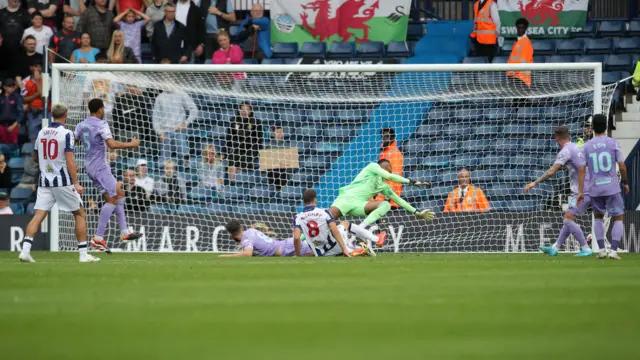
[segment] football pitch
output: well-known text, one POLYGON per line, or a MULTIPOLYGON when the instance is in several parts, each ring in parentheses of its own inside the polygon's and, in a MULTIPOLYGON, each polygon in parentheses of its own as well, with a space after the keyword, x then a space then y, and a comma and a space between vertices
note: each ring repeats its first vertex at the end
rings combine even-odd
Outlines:
POLYGON ((273 258, 224 259, 214 254, 102 254, 100 264, 78 264, 76 253, 34 253, 37 264, 19 264, 16 253, 0 252, 0 358, 9 359, 294 359, 298 360, 365 359, 640 359, 640 312, 640 254, 621 254, 623 261, 576 258, 567 254, 552 258, 537 254, 391 255, 357 259, 273 258))

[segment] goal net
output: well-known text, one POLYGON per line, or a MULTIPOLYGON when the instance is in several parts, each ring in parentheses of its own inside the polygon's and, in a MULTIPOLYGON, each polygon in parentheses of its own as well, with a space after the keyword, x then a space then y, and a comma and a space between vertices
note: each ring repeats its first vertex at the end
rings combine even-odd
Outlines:
MULTIPOLYGON (((615 86, 601 86, 601 64, 581 63, 576 64, 480 65, 313 65, 281 66, 93 65, 55 64, 53 72, 53 99, 69 105, 69 129, 88 116, 86 100, 98 96, 106 102, 106 120, 117 140, 141 139, 141 148, 109 153, 113 173, 126 184, 128 224, 145 237, 135 243, 121 244, 114 216, 106 238, 110 247, 127 251, 231 251, 236 247, 222 227, 229 219, 238 219, 246 226, 258 226, 277 239, 292 237, 292 216, 302 209, 301 196, 305 188, 314 188, 319 194, 319 207, 329 207, 342 186, 349 184, 364 166, 379 159, 382 144, 381 129, 390 128, 395 131, 395 144, 403 155, 402 175, 408 178, 433 182, 430 189, 402 187, 401 196, 419 209, 433 209, 437 218, 429 224, 400 209, 393 209, 377 227, 389 232, 389 241, 379 252, 534 252, 542 242, 553 242, 562 224, 562 210, 569 194, 568 176, 564 171, 525 194, 522 189, 553 163, 558 149, 553 136, 556 125, 569 126, 573 140, 583 136, 585 118, 592 113, 607 113, 615 86), (461 169, 469 170, 471 184, 486 195, 489 211, 444 211, 447 201, 453 209, 474 209, 475 196, 459 196, 458 175, 461 169), (507 70, 531 75, 531 86, 507 77, 507 70)), ((94 234, 103 200, 84 171, 84 149, 78 148, 75 156, 79 162, 90 237, 94 234)), ((52 250, 76 250, 72 215, 61 212, 52 232, 52 250)), ((579 219, 585 234, 591 231, 589 214, 579 219)), ((363 219, 347 218, 358 223, 363 219)))

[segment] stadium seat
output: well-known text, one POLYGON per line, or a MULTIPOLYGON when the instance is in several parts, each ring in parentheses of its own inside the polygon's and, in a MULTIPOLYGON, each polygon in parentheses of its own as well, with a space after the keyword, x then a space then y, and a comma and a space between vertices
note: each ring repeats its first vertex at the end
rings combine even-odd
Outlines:
POLYGON ((532 43, 535 55, 541 55, 543 56, 554 55, 556 51, 555 46, 555 42, 552 40, 534 40, 532 43))
POLYGON ((605 59, 605 55, 583 55, 585 56, 580 56, 576 58, 576 61, 579 62, 598 62, 603 63, 605 59))
POLYGON ((599 26, 597 33, 598 36, 607 37, 623 37, 626 32, 626 25, 624 21, 602 21, 599 26))
POLYGON ((242 31, 242 27, 237 24, 230 24, 229 29, 229 35, 233 37, 235 36, 242 31))
POLYGON ((411 51, 406 41, 391 41, 387 46, 386 57, 390 58, 401 57, 411 57, 411 51))
POLYGON ((429 194, 428 189, 417 187, 406 187, 406 188, 402 193, 402 197, 411 202, 421 201, 423 199, 427 198, 429 194))
POLYGON ((555 55, 549 57, 547 62, 552 63, 566 63, 575 62, 575 56, 573 55, 555 55))
POLYGON ((612 39, 608 38, 601 39, 590 39, 586 41, 585 50, 585 54, 589 55, 600 54, 609 54, 613 53, 613 43, 612 39))
POLYGON ((480 158, 475 154, 463 154, 457 156, 452 160, 451 164, 458 167, 473 167, 479 164, 480 164, 480 158))
POLYGON ((321 154, 330 155, 330 153, 337 153, 343 150, 343 145, 339 143, 331 142, 327 142, 317 141, 315 145, 315 151, 317 154, 321 154))
POLYGON ((514 155, 509 158, 509 164, 513 167, 517 167, 521 168, 524 166, 528 166, 537 164, 537 159, 533 158, 529 155, 514 155))
POLYGON ((274 186, 264 185, 257 185, 249 191, 248 197, 253 201, 260 202, 269 202, 271 198, 275 195, 276 191, 274 186))
POLYGON ((429 201, 424 201, 419 204, 419 208, 422 209, 429 209, 436 213, 444 211, 443 210, 444 206, 444 202, 441 200, 427 200, 429 201))
POLYGON ((258 64, 258 63, 257 59, 250 59, 246 58, 244 59, 243 60, 243 64, 248 65, 253 65, 258 64))
POLYGON ((373 41, 369 42, 363 42, 358 45, 357 50, 357 56, 361 58, 379 58, 384 56, 384 43, 379 41, 373 41))
POLYGON ((497 177, 498 171, 496 170, 477 170, 471 172, 471 177, 472 183, 477 183, 475 184, 482 183, 491 183, 495 181, 497 177))
POLYGON ((459 144, 461 150, 466 153, 471 152, 478 152, 486 150, 490 146, 491 142, 489 139, 478 139, 474 138, 474 139, 465 140, 459 144))
POLYGON ((503 128, 503 134, 507 135, 511 135, 515 136, 520 135, 524 136, 530 134, 531 129, 530 126, 522 124, 511 124, 504 127, 503 128))
POLYGON ((445 170, 440 172, 437 177, 437 183, 450 185, 453 183, 457 183, 458 171, 457 169, 453 169, 449 170, 445 170))
POLYGON ((260 203, 242 203, 235 206, 234 209, 237 212, 245 214, 257 214, 265 212, 267 208, 268 210, 269 205, 260 203))
POLYGON ((326 133, 326 137, 329 141, 334 142, 340 142, 338 143, 348 142, 354 134, 354 128, 347 126, 335 126, 327 128, 326 133))
POLYGON ((353 124, 358 123, 366 122, 367 114, 366 110, 359 109, 342 109, 333 113, 333 115, 337 121, 353 124))
MULTIPOLYGON (((299 56, 298 51, 298 43, 294 42, 280 42, 273 45, 272 50, 273 54, 273 58, 296 58, 299 56)), ((268 59, 264 58, 263 62, 264 63, 264 60, 268 60, 268 59)))
POLYGON ((620 54, 633 54, 640 53, 640 38, 615 38, 614 41, 614 47, 615 53, 620 54))
POLYGON ((307 156, 302 160, 301 164, 301 168, 314 169, 325 169, 329 164, 330 159, 329 158, 328 160, 326 156, 307 156))
POLYGON ((304 123, 306 120, 306 111, 302 110, 292 109, 285 109, 287 110, 282 110, 279 115, 280 119, 282 122, 291 123, 304 123))
POLYGON ((280 58, 264 58, 261 64, 266 65, 283 65, 284 63, 284 59, 280 58))
POLYGON ((299 185, 305 187, 309 186, 314 183, 320 178, 317 172, 299 171, 292 176, 289 182, 292 184, 299 185))
POLYGON ((457 141, 451 140, 438 140, 430 142, 430 151, 439 154, 455 152, 458 150, 458 146, 457 141))
MULTIPOLYGON (((531 196, 547 197, 551 197, 553 194, 553 189, 552 185, 544 183, 541 183, 529 191, 528 195, 531 196)), ((535 173, 537 172, 532 172, 531 174, 532 178, 541 174, 535 173)))
POLYGON ((317 109, 313 110, 309 110, 307 113, 307 118, 309 121, 322 122, 332 122, 335 118, 335 111, 331 109, 317 109))
POLYGON ((290 65, 297 65, 301 63, 302 59, 300 58, 284 58, 283 60, 285 64, 290 65))
POLYGON ((422 181, 435 182, 438 180, 438 171, 436 170, 430 169, 428 170, 424 170, 416 171, 406 174, 407 178, 414 179, 422 181))
POLYGON ((302 196, 307 187, 301 186, 287 185, 281 189, 280 194, 279 193, 280 198, 285 200, 299 202, 302 198, 302 196))
POLYGON ((499 178, 500 181, 509 182, 528 182, 531 178, 529 170, 517 169, 505 169, 500 173, 499 178))
POLYGON ((237 171, 236 174, 235 182, 238 184, 255 184, 260 182, 260 175, 258 172, 252 171, 237 171))
MULTIPOLYGON (((522 143, 522 151, 532 153, 538 152, 539 153, 547 152, 552 148, 551 145, 555 144, 555 140, 547 139, 525 139, 522 143)), ((548 133, 550 129, 552 132, 554 128, 548 128, 544 128, 548 133)), ((529 157, 533 160, 534 158, 529 157)))
POLYGON ((436 124, 425 123, 418 127, 419 128, 415 131, 416 136, 425 137, 430 137, 428 138, 441 136, 443 132, 443 126, 440 124, 434 123, 436 124))
POLYGON ((220 197, 226 200, 232 200, 241 199, 245 197, 246 188, 244 188, 240 186, 223 186, 220 192, 220 197))
POLYGON ((514 109, 501 107, 502 108, 494 108, 484 111, 484 115, 487 120, 500 120, 509 119, 513 116, 514 109))
POLYGON ((486 57, 465 57, 462 62, 462 63, 467 64, 483 64, 488 63, 488 58, 486 57))
POLYGON ((568 39, 566 40, 558 40, 556 44, 556 51, 558 55, 582 55, 584 52, 584 43, 582 39, 568 39))
POLYGON ((407 33, 407 40, 413 41, 417 41, 421 39, 424 35, 426 31, 426 27, 421 23, 410 23, 408 24, 407 33))
POLYGON ((422 162, 423 166, 430 167, 441 167, 448 166, 450 163, 450 158, 449 156, 439 155, 428 155, 422 158, 422 162))
POLYGON ((533 62, 536 63, 546 63, 550 57, 551 56, 541 56, 535 55, 533 58, 533 62))
POLYGON ((13 202, 9 204, 10 209, 11 208, 14 215, 20 215, 24 214, 24 205, 20 203, 13 203, 13 202))
POLYGON ((485 156, 482 160, 482 164, 486 166, 500 166, 505 164, 505 160, 503 156, 494 153, 490 153, 485 156))
POLYGON ((26 155, 31 156, 32 153, 34 149, 34 143, 32 142, 27 142, 22 146, 21 153, 22 155, 26 155))
POLYGON ((595 36, 596 34, 597 24, 595 21, 591 20, 587 20, 586 25, 583 31, 573 33, 573 36, 579 38, 591 38, 595 36))
POLYGON ((431 147, 430 143, 425 140, 421 139, 413 138, 413 139, 406 140, 402 146, 402 151, 406 153, 420 153, 430 151, 431 147))
POLYGON ((321 127, 309 125, 310 126, 305 126, 299 127, 295 130, 297 138, 300 139, 308 141, 315 140, 322 135, 322 133, 323 129, 321 127))
POLYGON ((488 137, 493 136, 499 134, 501 130, 501 126, 491 125, 479 125, 474 128, 474 134, 480 136, 486 136, 488 137))
POLYGON ((428 193, 431 198, 438 199, 443 199, 447 197, 449 193, 452 189, 450 186, 435 186, 429 189, 428 188, 428 193))
POLYGON ((611 71, 607 72, 602 73, 602 84, 611 84, 616 82, 621 79, 620 78, 620 72, 616 71, 611 71))
POLYGON ((22 157, 14 157, 9 160, 7 165, 13 170, 16 170, 23 171, 24 167, 24 158, 22 157))
POLYGON ((468 123, 462 123, 460 124, 451 124, 447 127, 445 127, 445 134, 452 137, 459 136, 466 136, 471 134, 471 132, 472 128, 470 127, 468 123))
POLYGON ((508 63, 508 56, 497 56, 493 58, 492 63, 496 64, 497 63, 508 63))
POLYGON ((421 166, 423 160, 420 154, 411 153, 407 153, 406 155, 405 153, 404 159, 403 168, 414 170, 420 166, 421 166))
POLYGON ((493 199, 494 198, 488 196, 488 199, 490 203, 491 210, 497 212, 509 211, 509 206, 510 202, 509 201, 505 201, 499 200, 497 201, 493 199))
POLYGON ((628 54, 617 54, 613 55, 610 55, 605 58, 605 63, 604 63, 606 71, 624 71, 629 70, 633 67, 632 60, 632 56, 628 54))
MULTIPOLYGON (((501 138, 493 140, 492 145, 493 150, 497 152, 504 153, 508 153, 515 152, 520 150, 522 144, 522 140, 514 138, 501 138)), ((504 163, 508 162, 508 158, 503 160, 504 163)))
POLYGON ((505 40, 501 49, 501 53, 508 57, 510 54, 515 43, 515 41, 513 40, 505 40))
POLYGON ((538 210, 538 206, 539 202, 535 200, 531 199, 532 200, 517 200, 511 201, 508 207, 509 212, 510 211, 517 212, 532 212, 538 210))
POLYGON ((558 119, 566 119, 569 115, 570 117, 571 112, 570 108, 558 106, 557 107, 553 107, 543 108, 542 111, 543 116, 542 114, 543 119, 547 120, 558 119))
POLYGON ((465 122, 481 122, 483 119, 484 111, 481 109, 461 109, 454 112, 454 117, 460 121, 465 122))
POLYGON ((10 193, 10 198, 12 201, 15 200, 23 200, 28 199, 32 196, 33 192, 30 188, 13 188, 10 193))
POLYGON ((325 42, 305 42, 299 52, 299 55, 303 57, 320 57, 324 58, 326 56, 327 48, 325 42))
POLYGON ((351 42, 333 42, 328 53, 328 58, 351 58, 355 57, 355 43, 351 42))
POLYGON ((539 108, 529 107, 522 107, 518 109, 517 116, 518 119, 539 119, 540 115, 540 110, 539 108))
POLYGON ((35 204, 34 202, 30 202, 27 207, 26 214, 30 215, 34 215, 35 213, 35 204))
POLYGON ((633 20, 629 22, 629 26, 628 35, 633 36, 640 36, 640 20, 633 20))

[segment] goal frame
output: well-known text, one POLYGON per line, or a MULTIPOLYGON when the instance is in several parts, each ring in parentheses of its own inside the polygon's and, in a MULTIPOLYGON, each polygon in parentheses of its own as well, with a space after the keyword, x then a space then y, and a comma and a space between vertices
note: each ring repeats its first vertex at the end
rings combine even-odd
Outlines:
MULTIPOLYGON (((52 64, 51 77, 51 100, 53 104, 60 100, 60 87, 61 73, 65 71, 106 72, 110 71, 125 72, 161 72, 180 73, 197 72, 236 73, 240 72, 257 73, 297 73, 320 72, 389 72, 394 73, 431 72, 477 72, 524 71, 528 70, 535 71, 562 71, 591 70, 594 74, 593 85, 594 83, 593 104, 594 114, 602 113, 602 63, 590 62, 583 63, 554 63, 504 64, 362 64, 331 65, 321 64, 275 65, 222 65, 168 64, 164 65, 152 64, 86 64, 56 63, 52 64)), ((50 251, 59 251, 59 243, 60 223, 58 206, 56 204, 50 211, 50 225, 49 239, 50 251)), ((597 252, 598 246, 596 241, 592 241, 592 249, 597 252)))

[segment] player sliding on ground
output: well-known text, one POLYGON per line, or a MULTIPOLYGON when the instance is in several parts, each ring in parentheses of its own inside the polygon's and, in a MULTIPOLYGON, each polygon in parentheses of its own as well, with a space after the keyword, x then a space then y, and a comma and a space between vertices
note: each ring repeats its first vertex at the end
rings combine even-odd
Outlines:
POLYGON ((86 215, 80 195, 84 192, 77 179, 77 165, 74 158, 74 140, 71 131, 64 128, 66 121, 68 109, 66 105, 59 103, 52 106, 53 123, 48 127, 41 130, 38 134, 33 155, 34 160, 39 164, 40 174, 40 180, 35 207, 35 215, 28 225, 22 249, 19 255, 19 259, 24 262, 35 262, 30 253, 34 238, 42 222, 47 216, 53 205, 58 204, 59 210, 73 213, 75 220, 75 232, 78 243, 79 261, 83 263, 90 262, 99 262, 100 259, 87 253, 87 242, 86 215))
POLYGON ((578 203, 588 203, 590 193, 590 201, 595 218, 594 231, 599 248, 598 258, 602 259, 606 258, 620 260, 617 251, 623 233, 624 203, 621 192, 621 184, 627 194, 630 190, 627 181, 627 170, 625 165, 620 143, 606 135, 607 125, 607 116, 599 114, 593 117, 592 123, 594 138, 585 143, 583 147, 586 160, 586 169, 584 163, 579 169, 579 176, 578 203), (611 248, 608 255, 605 246, 605 240, 604 217, 605 211, 614 221, 611 232, 611 248), (618 180, 614 161, 618 163, 621 181, 618 180))
MULTIPOLYGON (((376 163, 371 163, 362 170, 350 184, 339 189, 339 195, 330 207, 330 212, 333 218, 337 219, 344 215, 359 216, 367 216, 360 226, 363 228, 374 223, 385 215, 391 208, 390 202, 369 200, 380 193, 411 213, 422 219, 429 221, 434 218, 434 212, 428 209, 419 211, 397 195, 393 191, 384 180, 416 186, 429 187, 431 183, 412 180, 392 173, 390 161, 382 159, 376 163)), ((378 237, 377 246, 383 246, 387 237, 387 232, 381 232, 378 237)))
MULTIPOLYGON (((265 257, 278 256, 294 256, 296 253, 294 246, 293 238, 282 240, 274 240, 259 230, 252 228, 245 229, 243 225, 238 220, 231 220, 225 225, 225 229, 227 230, 234 241, 239 242, 243 250, 238 253, 221 255, 221 257, 242 257, 261 256, 265 257)), ((301 256, 314 256, 311 250, 305 242, 300 251, 301 256)))
POLYGON ((586 197, 586 201, 578 204, 578 169, 584 165, 584 153, 581 147, 571 141, 569 129, 565 125, 555 129, 555 135, 556 141, 560 148, 553 165, 541 176, 533 182, 526 185, 524 192, 527 193, 538 184, 548 179, 564 166, 566 167, 570 176, 570 186, 572 194, 569 198, 569 207, 564 215, 563 226, 555 243, 551 246, 541 246, 540 250, 546 254, 552 256, 556 256, 559 250, 571 233, 579 243, 581 247, 580 252, 575 256, 589 256, 593 255, 592 251, 586 242, 584 234, 579 226, 575 221, 578 215, 583 214, 589 204, 589 196, 586 197))
POLYGON ((137 148, 140 144, 136 138, 127 143, 116 141, 111 134, 108 123, 104 120, 104 105, 102 100, 97 98, 89 101, 88 105, 90 116, 75 127, 75 138, 80 140, 86 151, 85 164, 86 172, 93 183, 103 194, 105 203, 101 210, 95 237, 91 241, 91 245, 97 249, 110 254, 111 252, 104 239, 105 232, 111 216, 115 211, 117 222, 121 232, 121 241, 127 241, 139 239, 143 234, 129 231, 125 214, 125 196, 122 183, 117 181, 111 171, 106 148, 114 149, 137 148))

